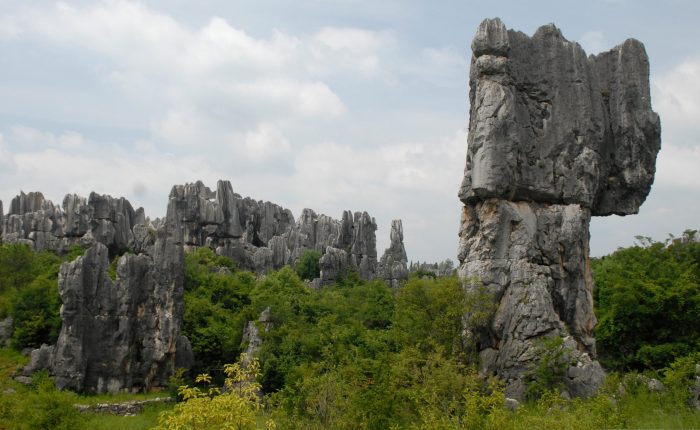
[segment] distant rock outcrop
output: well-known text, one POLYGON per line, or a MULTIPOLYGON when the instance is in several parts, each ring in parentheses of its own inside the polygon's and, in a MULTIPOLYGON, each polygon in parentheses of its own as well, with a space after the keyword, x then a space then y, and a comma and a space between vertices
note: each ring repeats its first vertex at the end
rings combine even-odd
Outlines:
POLYGON ((407 265, 408 261, 403 241, 403 229, 401 220, 392 220, 390 234, 390 246, 385 251, 380 260, 378 268, 378 276, 386 281, 390 286, 395 288, 399 287, 400 283, 408 278, 408 270, 407 265))
POLYGON ((321 284, 334 281, 351 269, 356 271, 365 279, 375 278, 377 269, 376 222, 367 213, 344 211, 342 221, 323 215, 317 215, 312 209, 304 209, 296 223, 291 211, 269 202, 258 201, 235 194, 229 181, 218 181, 215 193, 199 181, 193 184, 174 186, 170 194, 168 217, 164 220, 172 231, 182 231, 185 248, 207 246, 215 250, 217 254, 229 257, 242 268, 262 274, 285 265, 295 265, 305 250, 315 250, 325 255, 321 259, 321 284))
POLYGON ((415 262, 411 261, 409 268, 409 273, 412 274, 425 275, 432 274, 428 276, 441 277, 451 276, 455 274, 455 268, 453 260, 447 259, 438 263, 421 262, 419 261, 415 262))
POLYGON ((581 396, 592 395, 605 377, 595 358, 593 299, 593 283, 588 262, 589 222, 592 215, 635 214, 650 190, 655 170, 655 159, 660 146, 660 125, 658 116, 651 109, 649 93, 649 63, 642 43, 630 39, 609 51, 589 57, 577 43, 567 41, 553 24, 540 27, 532 37, 506 28, 498 18, 482 22, 473 40, 470 79, 470 120, 466 168, 459 196, 463 204, 459 253, 461 278, 476 279, 488 288, 499 305, 491 324, 477 333, 484 368, 506 379, 508 397, 521 397, 525 386, 524 376, 536 361, 539 339, 570 335, 565 341, 573 362, 568 371, 567 383, 570 394, 581 396))
POLYGON ((91 193, 88 199, 74 194, 66 195, 61 206, 54 205, 51 201, 45 199, 41 192, 21 193, 11 200, 9 212, 3 221, 3 240, 10 243, 26 243, 37 251, 51 250, 62 254, 74 245, 90 246, 95 243, 102 243, 107 247, 111 256, 118 255, 129 249, 140 248, 132 242, 138 241, 134 234, 134 228, 140 224, 140 231, 146 231, 146 221, 142 207, 135 211, 127 199, 91 193))

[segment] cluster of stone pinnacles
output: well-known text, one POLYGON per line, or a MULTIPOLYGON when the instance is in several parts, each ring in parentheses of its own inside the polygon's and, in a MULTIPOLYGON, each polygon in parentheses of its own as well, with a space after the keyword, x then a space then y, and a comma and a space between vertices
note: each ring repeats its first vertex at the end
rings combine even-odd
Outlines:
POLYGON ((62 205, 55 205, 39 192, 21 193, 11 201, 9 213, 5 216, 0 201, 0 224, 3 242, 27 244, 36 251, 50 250, 60 254, 79 244, 87 249, 84 255, 61 267, 58 286, 62 304, 61 312, 62 328, 56 345, 44 345, 33 352, 31 361, 24 371, 27 375, 46 367, 53 374, 58 387, 89 392, 114 392, 124 390, 144 390, 165 385, 175 369, 192 365, 192 353, 189 340, 180 333, 183 314, 184 252, 204 246, 232 259, 241 268, 263 274, 286 265, 295 265, 306 250, 320 251, 321 275, 311 286, 320 287, 355 271, 365 279, 382 278, 394 285, 408 276, 401 221, 392 221, 391 246, 378 263, 376 247, 376 222, 366 213, 345 211, 340 221, 305 208, 296 223, 291 212, 275 204, 242 197, 234 192, 229 181, 219 181, 215 192, 200 182, 172 187, 164 219, 147 219, 142 208, 134 209, 127 199, 92 193, 86 198, 72 194, 65 196, 62 205), (115 279, 109 273, 110 261, 118 257, 115 279))

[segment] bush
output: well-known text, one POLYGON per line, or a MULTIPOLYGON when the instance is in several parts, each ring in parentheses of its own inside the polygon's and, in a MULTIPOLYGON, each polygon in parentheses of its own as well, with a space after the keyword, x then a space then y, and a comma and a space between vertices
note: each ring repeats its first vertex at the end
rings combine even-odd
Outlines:
POLYGON ((296 272, 301 279, 306 280, 311 280, 320 277, 320 266, 319 261, 322 256, 320 252, 312 250, 307 250, 302 255, 299 261, 296 265, 296 272))
POLYGON ((83 418, 73 405, 77 398, 76 394, 59 392, 55 387, 52 380, 44 373, 40 373, 34 376, 33 389, 25 395, 15 413, 15 421, 18 430, 43 430, 47 429, 64 430, 73 430, 81 426, 83 418))
POLYGON ((700 318, 700 243, 674 243, 667 246, 662 243, 645 241, 645 245, 621 249, 609 256, 592 260, 592 267, 596 285, 595 294, 596 311, 599 321, 596 331, 596 338, 601 360, 606 367, 617 370, 628 370, 659 369, 665 367, 675 359, 697 349, 700 344, 700 325, 696 323, 700 318))
POLYGON ((59 312, 60 304, 56 279, 44 275, 36 278, 28 285, 16 292, 11 299, 11 314, 14 319, 14 330, 11 340, 11 345, 19 350, 26 347, 37 348, 43 343, 52 344, 57 340, 61 326, 61 321, 59 312))

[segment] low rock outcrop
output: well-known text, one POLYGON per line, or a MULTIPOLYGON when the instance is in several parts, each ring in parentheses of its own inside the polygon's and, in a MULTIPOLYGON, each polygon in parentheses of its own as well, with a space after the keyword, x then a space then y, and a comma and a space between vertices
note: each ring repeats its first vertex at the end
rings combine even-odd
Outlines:
POLYGON ((400 283, 408 278, 408 270, 407 265, 408 261, 403 241, 403 229, 401 220, 392 220, 390 232, 390 246, 386 249, 379 262, 378 269, 378 276, 386 281, 390 286, 395 288, 399 287, 400 283))
POLYGON ((521 398, 525 387, 524 376, 537 360, 537 348, 541 338, 564 337, 572 360, 565 381, 571 394, 581 396, 592 395, 605 377, 595 358, 593 299, 593 283, 588 261, 589 220, 591 216, 636 213, 650 190, 655 170, 655 159, 660 146, 660 125, 658 116, 651 109, 649 93, 649 63, 642 43, 630 39, 609 51, 589 57, 577 43, 567 41, 553 24, 540 27, 532 37, 506 28, 498 18, 482 22, 473 40, 470 79, 470 119, 466 168, 459 195, 463 204, 459 252, 461 278, 485 285, 499 305, 491 324, 474 332, 481 350, 482 364, 487 371, 497 373, 507 381, 507 396, 521 398))

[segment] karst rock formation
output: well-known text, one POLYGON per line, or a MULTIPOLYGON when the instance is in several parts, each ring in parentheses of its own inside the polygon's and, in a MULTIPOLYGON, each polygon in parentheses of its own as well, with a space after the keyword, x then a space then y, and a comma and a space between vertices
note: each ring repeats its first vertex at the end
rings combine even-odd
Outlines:
POLYGON ((376 221, 365 212, 344 212, 341 221, 325 215, 317 215, 312 209, 304 209, 296 222, 291 211, 269 202, 259 201, 234 193, 230 182, 220 180, 215 192, 200 182, 174 186, 170 194, 168 214, 165 221, 173 231, 182 231, 186 249, 206 246, 215 250, 217 254, 229 257, 242 268, 261 274, 288 265, 295 265, 306 250, 313 250, 321 253, 321 276, 317 283, 321 285, 334 281, 352 269, 365 279, 373 279, 377 274, 376 221))
POLYGON ((401 220, 392 220, 390 231, 390 246, 386 249, 379 262, 378 269, 379 277, 385 280, 390 287, 398 288, 401 282, 407 279, 409 274, 407 265, 408 261, 403 241, 403 228, 401 220))
MULTIPOLYGON (((134 209, 128 200, 95 193, 86 198, 73 194, 66 195, 61 205, 55 205, 39 192, 21 193, 12 199, 7 216, 0 205, 0 231, 4 242, 25 244, 37 251, 49 251, 64 254, 77 244, 86 249, 84 255, 62 265, 57 286, 62 303, 60 332, 56 345, 44 345, 32 352, 30 362, 23 371, 26 376, 41 369, 49 369, 59 388, 85 392, 139 391, 164 386, 177 367, 190 367, 193 361, 190 341, 179 332, 184 314, 184 253, 199 247, 210 247, 218 254, 231 258, 240 268, 263 274, 286 265, 295 265, 307 249, 320 252, 320 277, 311 283, 315 288, 333 282, 355 270, 364 280, 378 277, 375 220, 365 212, 344 211, 340 221, 305 208, 297 222, 289 210, 272 203, 242 197, 234 192, 229 181, 219 181, 215 192, 199 182, 174 186, 169 196, 166 216, 162 219, 147 219, 142 208, 134 209)), ((396 283, 403 275, 399 267, 405 260, 401 221, 392 223, 392 243, 381 270, 387 274, 386 281, 396 283)))
POLYGON ((10 228, 6 238, 34 246, 38 250, 62 251, 67 245, 75 242, 87 247, 84 255, 62 265, 59 272, 58 289, 61 300, 61 329, 56 345, 45 345, 32 352, 31 361, 23 372, 30 374, 40 369, 48 369, 53 376, 58 388, 93 393, 147 390, 154 387, 164 387, 176 368, 191 366, 192 354, 189 340, 179 333, 183 316, 184 258, 181 235, 162 226, 157 229, 144 225, 143 210, 135 212, 127 200, 92 194, 88 200, 74 195, 66 196, 62 210, 43 198, 42 193, 30 193, 14 199, 7 224, 10 228), (110 273, 111 259, 116 263, 114 273, 110 273))
POLYGON ((542 347, 543 339, 561 337, 570 362, 565 381, 571 395, 584 396, 594 394, 605 376, 595 357, 593 298, 593 281, 589 266, 589 224, 591 216, 636 214, 653 183, 656 156, 660 147, 660 120, 651 108, 649 88, 649 63, 643 44, 631 39, 608 51, 588 57, 578 43, 567 41, 553 24, 540 27, 532 37, 507 28, 498 18, 483 20, 473 39, 470 78, 470 116, 466 166, 459 197, 463 204, 459 248, 459 274, 470 288, 483 284, 499 304, 490 325, 474 331, 484 371, 497 374, 506 380, 507 395, 522 398, 528 377, 542 347))

